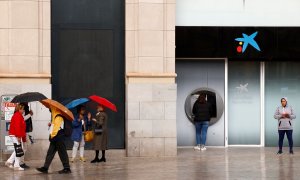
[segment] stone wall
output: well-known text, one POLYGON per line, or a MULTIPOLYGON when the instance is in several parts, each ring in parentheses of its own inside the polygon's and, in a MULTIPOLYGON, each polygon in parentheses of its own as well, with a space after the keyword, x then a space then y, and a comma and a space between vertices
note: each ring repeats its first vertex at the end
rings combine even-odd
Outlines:
POLYGON ((0 75, 0 82, 5 78, 19 77, 21 78, 29 76, 29 78, 35 77, 50 78, 50 68, 51 64, 50 57, 50 33, 50 0, 1 0, 0 3, 0 75))
POLYGON ((175 73, 175 0, 126 0, 126 81, 126 147, 128 156, 177 156, 176 122, 176 103, 177 89, 175 81, 176 74, 175 73))

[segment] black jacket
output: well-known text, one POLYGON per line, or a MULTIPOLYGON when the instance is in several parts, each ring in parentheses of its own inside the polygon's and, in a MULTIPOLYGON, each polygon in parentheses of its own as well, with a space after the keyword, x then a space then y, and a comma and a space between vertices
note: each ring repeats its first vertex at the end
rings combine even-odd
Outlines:
POLYGON ((212 116, 212 108, 211 104, 206 102, 207 103, 201 103, 197 100, 194 104, 193 108, 194 120, 195 122, 206 121, 210 121, 210 119, 212 116))

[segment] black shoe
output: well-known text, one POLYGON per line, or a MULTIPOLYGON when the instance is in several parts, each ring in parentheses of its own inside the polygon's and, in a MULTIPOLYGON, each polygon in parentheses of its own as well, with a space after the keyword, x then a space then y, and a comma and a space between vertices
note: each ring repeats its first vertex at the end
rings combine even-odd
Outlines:
POLYGON ((96 157, 95 159, 91 161, 91 163, 95 163, 99 161, 98 157, 97 159, 96 157))
POLYGON ((36 170, 42 173, 46 173, 44 174, 48 173, 48 169, 44 167, 39 167, 41 168, 36 168, 36 170))
POLYGON ((57 172, 60 174, 67 174, 71 173, 71 172, 70 168, 64 168, 64 169, 57 172))
POLYGON ((29 134, 29 139, 32 145, 34 142, 33 137, 30 135, 29 134))
POLYGON ((103 158, 103 157, 98 161, 96 162, 106 162, 106 158, 103 158))
POLYGON ((294 154, 293 150, 290 150, 290 154, 294 154))
POLYGON ((283 153, 282 150, 280 150, 276 153, 278 154, 282 154, 283 153))
POLYGON ((29 169, 30 167, 24 163, 25 164, 22 164, 19 166, 25 169, 29 169))

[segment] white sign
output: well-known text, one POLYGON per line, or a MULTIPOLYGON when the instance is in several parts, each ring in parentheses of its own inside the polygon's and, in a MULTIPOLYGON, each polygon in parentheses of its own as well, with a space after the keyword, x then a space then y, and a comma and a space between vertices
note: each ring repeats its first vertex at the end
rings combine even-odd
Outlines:
POLYGON ((5 136, 5 145, 8 146, 13 146, 13 143, 10 137, 9 136, 5 136))
POLYGON ((10 151, 14 151, 14 149, 15 151, 14 146, 7 146, 7 150, 10 151))

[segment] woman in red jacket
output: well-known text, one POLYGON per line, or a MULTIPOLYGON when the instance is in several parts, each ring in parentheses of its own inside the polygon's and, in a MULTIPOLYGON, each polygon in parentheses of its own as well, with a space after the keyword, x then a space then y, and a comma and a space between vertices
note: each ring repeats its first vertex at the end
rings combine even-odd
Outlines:
MULTIPOLYGON (((22 138, 26 137, 26 125, 22 113, 23 115, 24 109, 24 105, 22 104, 18 104, 16 107, 16 109, 14 114, 12 117, 9 130, 9 135, 11 139, 14 144, 19 144, 22 142, 22 138)), ((20 157, 16 157, 16 152, 14 151, 10 157, 6 162, 5 165, 11 168, 13 168, 13 167, 17 170, 24 170, 24 168, 20 167, 20 157)))

